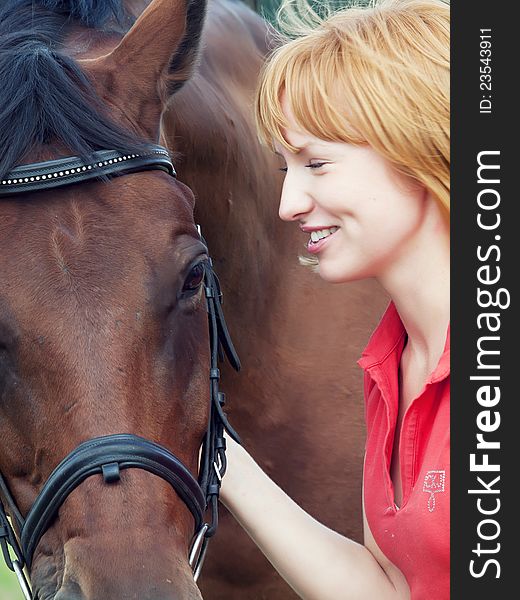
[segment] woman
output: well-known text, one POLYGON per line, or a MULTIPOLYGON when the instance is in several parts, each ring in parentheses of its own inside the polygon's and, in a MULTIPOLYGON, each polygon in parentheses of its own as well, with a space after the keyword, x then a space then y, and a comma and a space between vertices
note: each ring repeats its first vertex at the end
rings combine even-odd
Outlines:
POLYGON ((363 278, 376 278, 392 298, 359 363, 364 370, 367 432, 363 490, 364 545, 356 543, 318 523, 291 500, 266 476, 245 450, 228 439, 229 468, 223 483, 221 499, 280 573, 303 599, 387 599, 440 600, 449 598, 449 6, 440 0, 382 0, 367 8, 346 8, 308 29, 299 26, 300 36, 277 49, 262 74, 257 97, 256 114, 260 136, 284 161, 285 178, 279 210, 280 217, 300 227, 307 237, 307 249, 320 277, 331 283, 345 283, 363 278))

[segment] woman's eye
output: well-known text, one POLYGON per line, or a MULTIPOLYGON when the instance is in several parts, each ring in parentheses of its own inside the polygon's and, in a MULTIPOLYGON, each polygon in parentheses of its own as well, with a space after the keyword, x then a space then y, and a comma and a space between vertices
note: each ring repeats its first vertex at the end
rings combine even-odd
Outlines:
MULTIPOLYGON (((318 169, 329 163, 323 162, 318 162, 314 163, 310 163, 304 166, 307 168, 314 169, 318 169)), ((282 172, 287 173, 288 169, 287 167, 282 167, 278 169, 278 170, 282 172)))
POLYGON ((185 281, 183 288, 183 293, 192 293, 197 291, 201 285, 204 279, 205 271, 205 267, 203 263, 197 263, 190 271, 185 281))

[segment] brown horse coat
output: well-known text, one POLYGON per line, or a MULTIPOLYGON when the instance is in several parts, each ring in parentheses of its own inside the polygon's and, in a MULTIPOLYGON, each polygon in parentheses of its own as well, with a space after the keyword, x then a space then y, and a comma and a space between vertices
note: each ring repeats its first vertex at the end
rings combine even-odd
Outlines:
MULTIPOLYGON (((253 90, 270 38, 262 20, 239 2, 211 1, 198 69, 196 40, 179 55, 175 47, 194 24, 174 2, 155 2, 118 47, 122 35, 72 28, 68 37, 69 50, 94 79, 98 92, 118 123, 151 139, 158 135, 161 111, 163 141, 180 156, 176 163, 179 179, 195 193, 195 220, 200 223, 223 286, 225 313, 244 368, 238 376, 225 366, 222 384, 228 398, 228 411, 246 446, 274 479, 309 512, 328 525, 358 540, 361 536, 361 473, 364 439, 361 376, 355 362, 387 300, 372 281, 332 287, 298 264, 297 257, 303 250, 304 234, 276 217, 281 181, 275 159, 257 143, 252 118, 253 90)), ((197 255, 191 210, 193 198, 187 189, 154 173, 121 178, 105 190, 98 183, 79 188, 65 198, 43 192, 37 205, 29 200, 0 206, 0 263, 4 286, 0 292, 1 323, 28 355, 24 375, 49 402, 40 404, 28 427, 35 449, 27 447, 28 431, 7 430, 4 416, 1 433, 11 449, 25 450, 1 455, 2 470, 8 473, 22 510, 27 510, 35 491, 56 463, 82 439, 122 429, 167 441, 192 469, 205 418, 203 365, 207 355, 203 316, 170 322, 175 341, 164 346, 165 321, 157 322, 157 311, 171 306, 170 289, 181 284, 190 258, 197 255), (49 438, 42 424, 53 423, 68 434, 59 444, 49 438), (198 398, 194 406, 179 400, 187 396, 198 398)), ((89 568, 110 574, 92 584, 92 599, 100 589, 107 598, 132 592, 132 576, 127 588, 117 588, 124 576, 143 568, 150 586, 172 565, 178 598, 197 598, 185 560, 191 516, 162 482, 134 473, 127 481, 129 495, 109 493, 94 482, 85 483, 64 505, 58 525, 42 541, 37 580, 51 591, 63 574, 64 557, 78 565, 65 573, 70 600, 74 584, 86 590, 89 568), (133 514, 143 547, 123 550, 110 533, 114 514, 133 514), (139 492, 148 488, 160 506, 151 510, 139 492), (87 536, 93 523, 103 535, 87 536), (94 565, 87 558, 90 548, 98 556, 94 565), (123 511, 129 502, 135 512, 123 511)), ((227 514, 212 544, 200 585, 205 599, 289 599, 293 594, 227 514)), ((30 156, 30 160, 50 158, 43 149, 30 156)), ((131 2, 137 12, 147 3, 131 2)), ((16 421, 21 406, 11 416, 16 421)))
MULTIPOLYGON (((315 518, 358 541, 362 539, 361 497, 361 475, 364 446, 362 375, 356 362, 388 299, 375 282, 367 281, 341 285, 327 284, 298 263, 298 254, 304 254, 305 236, 296 225, 283 222, 277 217, 282 178, 277 160, 258 144, 252 118, 252 101, 258 73, 272 39, 261 20, 243 5, 219 1, 210 4, 201 64, 197 73, 173 99, 163 120, 166 139, 184 158, 179 165, 180 178, 196 193, 196 219, 201 225, 223 284, 226 316, 243 365, 241 374, 225 368, 222 383, 228 397, 228 412, 248 448, 265 470, 315 518)), ((205 599, 252 599, 286 600, 295 596, 229 515, 224 516, 217 536, 212 542, 200 583, 205 599)))

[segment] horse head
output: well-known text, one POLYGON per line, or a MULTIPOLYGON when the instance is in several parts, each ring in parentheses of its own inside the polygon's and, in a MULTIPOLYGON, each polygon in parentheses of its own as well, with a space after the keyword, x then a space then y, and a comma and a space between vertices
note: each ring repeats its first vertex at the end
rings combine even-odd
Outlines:
MULTIPOLYGON (((12 0, 0 12, 0 69, 2 73, 0 178, 8 189, 17 167, 39 162, 24 179, 36 178, 41 185, 27 185, 25 192, 0 195, 0 471, 3 477, 1 499, 22 542, 35 596, 42 600, 90 600, 132 598, 159 600, 201 598, 188 561, 189 548, 204 502, 195 484, 199 449, 208 425, 210 401, 210 340, 206 302, 208 254, 193 219, 194 197, 189 188, 166 172, 167 157, 151 158, 144 170, 129 168, 121 176, 79 178, 68 185, 43 185, 43 180, 63 177, 63 163, 50 163, 50 172, 42 170, 41 163, 78 155, 81 174, 105 161, 139 163, 139 157, 152 155, 159 139, 161 113, 168 100, 190 76, 197 62, 199 41, 205 13, 204 1, 154 0, 122 38, 113 31, 88 29, 49 8, 55 3, 12 0), (110 160, 104 150, 115 152, 110 160)), ((79 12, 89 3, 77 2, 79 12)))

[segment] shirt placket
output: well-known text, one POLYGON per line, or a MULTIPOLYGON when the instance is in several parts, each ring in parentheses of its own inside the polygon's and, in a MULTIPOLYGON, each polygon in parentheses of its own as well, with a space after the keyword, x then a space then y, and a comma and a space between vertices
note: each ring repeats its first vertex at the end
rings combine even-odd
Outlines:
POLYGON ((419 431, 419 418, 416 404, 419 398, 417 398, 404 416, 401 431, 399 454, 401 476, 402 492, 402 498, 401 509, 406 505, 413 490, 416 478, 416 458, 417 438, 419 431))

